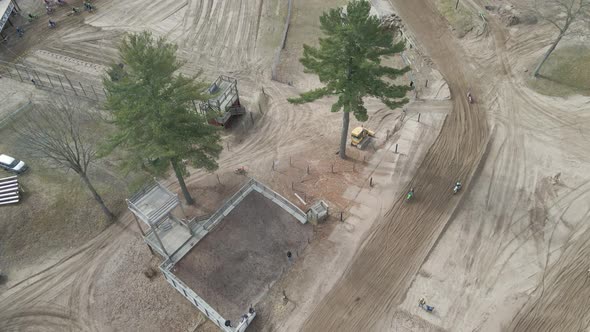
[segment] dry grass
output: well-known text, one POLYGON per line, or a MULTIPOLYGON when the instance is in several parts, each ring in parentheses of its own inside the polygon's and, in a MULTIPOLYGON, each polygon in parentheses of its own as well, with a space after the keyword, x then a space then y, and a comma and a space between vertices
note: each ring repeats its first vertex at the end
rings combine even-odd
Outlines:
POLYGON ((541 70, 539 78, 531 78, 528 83, 533 89, 540 93, 551 96, 566 96, 574 94, 580 94, 590 96, 590 47, 584 46, 567 46, 556 50, 549 58, 541 70))
POLYGON ((456 0, 438 0, 437 5, 438 9, 441 13, 446 19, 455 31, 459 37, 463 37, 466 34, 473 29, 474 25, 472 13, 464 6, 460 2, 457 10, 455 10, 456 0))
MULTIPOLYGON (((75 173, 51 168, 45 162, 27 154, 18 144, 18 138, 11 128, 17 125, 21 117, 17 116, 6 126, 0 130, 3 139, 0 143, 0 153, 6 153, 24 161, 30 165, 29 171, 18 178, 24 191, 22 200, 19 204, 0 207, 0 267, 4 270, 16 270, 23 267, 41 263, 61 252, 79 246, 95 236, 110 225, 99 206, 75 173)), ((131 185, 135 187, 145 180, 145 176, 130 176, 121 173, 110 160, 101 160, 91 169, 90 178, 110 209, 116 214, 122 213, 125 208, 124 198, 129 194, 131 185)), ((85 129, 105 132, 104 124, 92 123, 85 129)), ((0 171, 0 177, 11 176, 8 172, 0 171)))

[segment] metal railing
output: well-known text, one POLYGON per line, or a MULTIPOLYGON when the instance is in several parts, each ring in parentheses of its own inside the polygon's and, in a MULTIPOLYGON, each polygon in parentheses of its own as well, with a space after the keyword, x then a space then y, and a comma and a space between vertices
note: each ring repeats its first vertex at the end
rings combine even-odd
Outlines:
POLYGON ((65 73, 61 74, 50 73, 40 69, 29 66, 0 61, 0 76, 35 85, 38 88, 49 90, 59 93, 98 101, 102 101, 106 100, 106 93, 102 86, 97 86, 70 79, 65 73))

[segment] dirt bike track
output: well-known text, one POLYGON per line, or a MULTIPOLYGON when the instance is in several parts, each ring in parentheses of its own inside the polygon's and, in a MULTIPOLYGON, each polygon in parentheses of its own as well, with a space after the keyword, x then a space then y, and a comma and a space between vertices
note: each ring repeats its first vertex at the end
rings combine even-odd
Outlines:
MULTIPOLYGON (((367 224, 348 233, 367 236, 356 241, 341 237, 342 243, 363 243, 329 272, 316 265, 311 279, 320 279, 328 274, 341 276, 303 296, 318 298, 308 301, 294 294, 296 305, 286 330, 329 331, 450 330, 578 331, 588 329, 590 314, 586 309, 589 301, 590 235, 590 144, 584 133, 590 125, 589 107, 585 98, 558 99, 539 95, 527 88, 519 71, 531 65, 551 36, 510 30, 490 16, 484 35, 457 40, 430 0, 388 0, 402 19, 420 52, 431 59, 448 84, 452 97, 452 111, 446 116, 440 133, 413 170, 404 165, 398 182, 371 197, 333 198, 367 224), (378 200, 384 212, 372 225, 359 205, 362 200, 378 200), (436 314, 428 315, 416 307, 418 297, 435 300, 436 314), (454 181, 463 181, 462 193, 454 197, 451 192, 454 181), (403 192, 414 186, 416 199, 406 203, 403 192), (466 92, 471 91, 477 103, 467 104, 466 92), (551 182, 551 176, 563 171, 561 182, 551 182)), ((279 192, 288 192, 293 179, 304 179, 304 161, 310 160, 318 169, 338 160, 324 156, 338 144, 340 115, 320 111, 329 109, 329 99, 300 108, 289 104, 285 99, 318 82, 303 77, 297 68, 286 68, 295 79, 292 86, 268 80, 270 63, 282 25, 284 2, 245 0, 232 7, 233 0, 160 1, 143 7, 139 0, 122 2, 100 0, 96 14, 64 17, 46 41, 26 36, 41 45, 22 59, 49 72, 64 72, 84 82, 100 82, 101 69, 116 55, 115 46, 123 31, 140 31, 146 27, 177 42, 188 73, 203 69, 208 78, 223 73, 237 77, 243 101, 252 107, 252 122, 243 121, 227 139, 228 147, 219 160, 221 175, 245 165, 253 176, 268 183, 279 192), (291 156, 302 165, 287 168, 291 156), (268 172, 273 161, 277 161, 279 172, 268 172)), ((0 330, 97 331, 124 329, 141 330, 193 330, 205 320, 160 277, 150 283, 142 275, 144 266, 157 264, 140 240, 130 215, 124 213, 119 222, 82 247, 76 249, 0 292, 0 330)), ((396 124, 400 113, 384 113, 374 101, 367 101, 373 115, 367 125, 380 131, 396 124)), ((335 185, 312 193, 320 198, 332 191, 346 191, 350 176, 343 172, 328 179, 335 185)), ((211 175, 195 171, 187 181, 189 187, 215 188, 211 175)), ((442 106, 425 103, 420 108, 427 123, 428 113, 442 106)), ((483 11, 481 1, 466 2, 473 11, 483 11)), ((271 331, 282 322, 273 322, 260 330, 271 331)), ((336 255, 331 237, 327 256, 336 255)), ((329 0, 323 6, 335 7, 341 2, 329 0)), ((237 184, 233 174, 221 180, 237 184)), ((169 180, 170 189, 179 190, 175 181, 169 180)), ((208 332, 212 327, 205 325, 195 330, 208 332)), ((350 222, 336 227, 352 227, 350 222)), ((352 166, 343 162, 336 167, 352 166)))
POLYGON ((453 99, 453 111, 449 114, 437 139, 425 157, 410 185, 416 192, 415 199, 407 203, 402 194, 382 220, 374 227, 342 277, 313 313, 303 327, 303 331, 347 331, 376 330, 376 325, 389 308, 401 302, 411 281, 440 235, 460 200, 452 195, 450 190, 456 179, 462 179, 467 191, 469 187, 469 180, 476 169, 484 153, 489 132, 485 111, 477 104, 468 104, 465 97, 470 88, 477 97, 478 87, 474 78, 465 73, 460 64, 461 52, 443 21, 428 1, 397 1, 395 7, 402 18, 436 65, 449 85, 453 99))

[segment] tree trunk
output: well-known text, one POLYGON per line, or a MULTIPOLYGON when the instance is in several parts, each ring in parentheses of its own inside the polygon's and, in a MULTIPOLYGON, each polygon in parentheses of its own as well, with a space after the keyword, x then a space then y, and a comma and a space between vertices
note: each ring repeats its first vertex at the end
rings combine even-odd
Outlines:
POLYGON ((553 43, 546 53, 541 61, 537 66, 533 74, 534 77, 538 77, 541 68, 544 64, 548 58, 555 49, 558 44, 564 35, 563 33, 560 33, 558 37, 553 43))
POLYGON ((79 174, 82 180, 86 185, 92 194, 94 199, 98 202, 101 208, 109 220, 114 220, 115 218, 114 214, 110 211, 99 194, 97 192, 91 183, 86 174, 80 173, 82 174, 79 174))
POLYGON ((349 117, 350 113, 343 110, 343 123, 342 127, 341 138, 339 154, 341 159, 346 159, 346 151, 348 135, 349 125, 349 117))
POLYGON ((180 169, 177 161, 171 161, 171 163, 178 181, 187 204, 190 205, 194 204, 194 200, 191 196, 186 186, 182 173, 180 169))

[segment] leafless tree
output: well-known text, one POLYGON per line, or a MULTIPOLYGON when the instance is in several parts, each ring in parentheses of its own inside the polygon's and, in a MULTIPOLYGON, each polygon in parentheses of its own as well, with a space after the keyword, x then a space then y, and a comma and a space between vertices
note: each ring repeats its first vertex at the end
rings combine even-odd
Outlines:
POLYGON ((538 16, 550 23, 558 29, 559 33, 557 37, 553 42, 533 72, 534 77, 538 76, 541 68, 554 50, 563 37, 569 33, 575 32, 582 28, 590 23, 590 0, 535 0, 535 4, 534 9, 538 16))
POLYGON ((114 215, 108 208, 92 184, 88 176, 88 170, 90 166, 97 158, 97 133, 92 130, 85 130, 84 124, 91 124, 98 119, 89 112, 81 102, 64 99, 51 104, 40 106, 36 106, 24 115, 24 119, 13 126, 14 130, 18 133, 20 144, 32 155, 45 160, 53 166, 63 170, 71 170, 78 174, 109 220, 114 220, 114 215))

